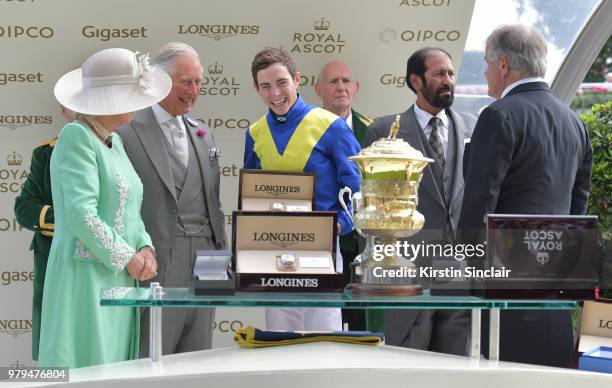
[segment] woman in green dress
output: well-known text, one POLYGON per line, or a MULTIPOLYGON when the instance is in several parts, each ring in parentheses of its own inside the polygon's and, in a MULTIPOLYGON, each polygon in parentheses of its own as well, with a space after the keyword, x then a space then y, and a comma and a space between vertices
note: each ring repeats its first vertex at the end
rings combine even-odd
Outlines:
POLYGON ((74 368, 138 358, 139 314, 138 308, 100 307, 100 289, 105 288, 136 287, 137 281, 153 278, 156 274, 157 263, 152 242, 144 227, 140 214, 143 190, 141 182, 126 154, 120 137, 113 133, 119 126, 129 123, 132 112, 157 103, 169 93, 171 82, 169 76, 160 69, 150 66, 147 57, 124 49, 102 50, 88 58, 80 68, 64 75, 55 85, 55 95, 61 104, 77 113, 77 119, 61 130, 51 160, 51 180, 55 214, 55 233, 50 253, 43 296, 39 361, 40 367, 67 367, 74 368))

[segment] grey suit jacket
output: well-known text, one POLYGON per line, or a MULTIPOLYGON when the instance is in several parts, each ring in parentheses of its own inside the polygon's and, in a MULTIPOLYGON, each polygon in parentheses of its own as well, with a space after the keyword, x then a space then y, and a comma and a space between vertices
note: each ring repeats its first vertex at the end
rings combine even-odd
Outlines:
MULTIPOLYGON (((455 141, 452 145, 449 141, 448 160, 452 154, 454 174, 448 206, 434 179, 433 164, 428 165, 424 170, 418 193, 418 211, 424 215, 425 221, 423 229, 427 235, 424 240, 441 238, 447 241, 454 241, 457 235, 457 225, 462 203, 464 186, 462 166, 464 140, 470 137, 476 121, 475 117, 449 109, 445 110, 453 124, 455 141), (440 235, 445 228, 447 233, 440 235)), ((467 330, 469 319, 466 312, 462 310, 443 312, 416 310, 392 310, 385 313, 385 330, 386 342, 390 344, 457 354, 464 354, 467 346, 467 330), (433 328, 439 330, 441 335, 432 332, 433 328), (441 322, 432 323, 439 317, 441 322)), ((423 131, 418 123, 413 106, 400 115, 400 128, 397 136, 405 141, 428 157, 433 157, 433 151, 423 131)), ((379 138, 388 136, 390 127, 395 119, 395 115, 378 118, 368 127, 365 144, 369 145, 379 138)), ((418 234, 417 240, 422 241, 418 234)))
MULTIPOLYGON (((454 180, 452 185, 450 205, 448 209, 443 197, 435 182, 431 164, 425 168, 419 190, 419 198, 418 209, 425 217, 425 224, 423 229, 443 229, 447 221, 451 223, 455 232, 460 214, 464 186, 462 166, 464 139, 470 137, 476 121, 475 117, 457 112, 449 108, 447 112, 454 125, 457 148, 455 150, 454 180)), ((400 127, 397 137, 406 141, 413 147, 420 151, 426 156, 433 156, 433 150, 418 123, 412 106, 400 116, 400 127)), ((389 135, 389 129, 395 118, 395 114, 378 118, 369 126, 366 135, 365 146, 368 146, 378 139, 389 135)))
MULTIPOLYGON (((132 122, 120 128, 117 132, 122 138, 126 152, 143 184, 144 190, 141 214, 147 230, 155 246, 158 260, 158 272, 161 276, 165 273, 178 218, 178 204, 171 172, 170 162, 164 148, 165 138, 151 108, 147 108, 133 114, 132 122)), ((200 166, 209 216, 216 248, 221 249, 226 248, 225 219, 221 207, 219 196, 220 170, 217 158, 209 158, 209 150, 215 146, 214 140, 208 128, 200 123, 197 127, 191 125, 195 120, 191 119, 186 123, 187 133, 191 136, 200 166), (205 136, 199 137, 195 132, 200 129, 205 130, 205 136)))

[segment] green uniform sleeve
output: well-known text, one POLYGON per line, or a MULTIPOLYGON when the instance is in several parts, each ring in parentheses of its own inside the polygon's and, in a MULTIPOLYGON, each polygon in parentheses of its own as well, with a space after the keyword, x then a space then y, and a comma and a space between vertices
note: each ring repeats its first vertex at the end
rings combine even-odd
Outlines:
POLYGON ((20 225, 30 230, 52 236, 54 228, 54 213, 51 198, 51 188, 46 185, 46 178, 49 173, 50 159, 52 148, 48 145, 38 147, 33 151, 31 163, 30 172, 23 186, 22 191, 15 201, 14 211, 16 218, 20 225))

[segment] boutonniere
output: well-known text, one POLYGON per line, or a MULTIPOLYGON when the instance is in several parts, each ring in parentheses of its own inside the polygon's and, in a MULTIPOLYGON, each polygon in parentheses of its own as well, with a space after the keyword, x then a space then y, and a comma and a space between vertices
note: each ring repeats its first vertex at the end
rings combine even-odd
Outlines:
MULTIPOLYGON (((196 128, 200 125, 197 121, 189 117, 185 116, 184 117, 186 121, 191 127, 196 128)), ((207 132, 203 129, 199 129, 195 132, 198 137, 203 137, 206 133, 207 132)))

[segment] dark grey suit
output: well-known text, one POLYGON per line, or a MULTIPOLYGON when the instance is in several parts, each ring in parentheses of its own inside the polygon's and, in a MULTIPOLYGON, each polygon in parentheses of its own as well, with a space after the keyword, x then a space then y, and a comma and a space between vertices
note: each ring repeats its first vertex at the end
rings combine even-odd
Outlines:
MULTIPOLYGON (((465 179, 465 194, 459 225, 463 235, 468 233, 470 241, 474 239, 473 230, 484 229, 483 216, 488 213, 523 214, 585 214, 589 194, 592 159, 592 151, 587 130, 576 114, 555 97, 544 82, 531 82, 516 86, 505 97, 492 103, 480 114, 471 141, 465 179)), ((565 367, 569 366, 573 345, 570 311, 501 311, 500 360, 532 363, 565 367)))
MULTIPOLYGON (((444 172, 438 164, 430 164, 425 168, 418 195, 418 211, 425 216, 425 223, 422 232, 411 238, 419 242, 423 239, 429 241, 433 239, 448 242, 455 241, 464 188, 462 165, 464 140, 470 137, 475 121, 475 117, 449 109, 445 110, 451 122, 449 130, 449 141, 444 172)), ((464 355, 467 351, 469 319, 468 311, 461 310, 387 310, 385 314, 385 337, 388 344, 447 353, 464 355)), ((397 136, 427 156, 433 158, 434 152, 415 116, 414 106, 400 116, 400 128, 397 136)), ((391 115, 376 119, 368 128, 366 136, 366 147, 383 136, 387 137, 395 115, 391 115)))
MULTIPOLYGON (((189 287, 195 250, 202 249, 222 249, 226 247, 225 224, 219 197, 220 170, 217 158, 211 156, 210 151, 215 145, 209 129, 192 119, 184 120, 187 133, 189 160, 183 189, 177 189, 175 167, 172 150, 161 129, 151 107, 134 113, 132 122, 116 131, 122 138, 127 153, 144 186, 143 202, 141 212, 144 223, 155 247, 158 263, 158 275, 150 281, 158 281, 165 287, 189 287), (206 131, 202 137, 195 133, 200 129, 206 131), (176 226, 180 216, 182 227, 176 226)), ((210 348, 214 315, 214 309, 177 309, 163 313, 163 335, 162 352, 166 354, 210 348)), ((141 322, 141 357, 148 355, 148 309, 145 309, 141 322)))

